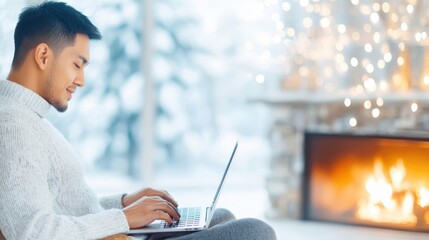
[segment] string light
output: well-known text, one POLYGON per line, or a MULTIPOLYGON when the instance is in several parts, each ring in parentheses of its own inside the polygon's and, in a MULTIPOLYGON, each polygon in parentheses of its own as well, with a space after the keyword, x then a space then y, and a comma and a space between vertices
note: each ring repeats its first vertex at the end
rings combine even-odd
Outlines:
POLYGON ((373 78, 369 78, 364 82, 364 86, 365 88, 368 92, 372 92, 376 91, 377 87, 377 85, 374 79, 373 78))
POLYGON ((398 45, 398 46, 400 50, 401 51, 405 51, 405 46, 404 42, 400 42, 398 45))
POLYGON ((371 113, 372 113, 373 118, 378 118, 380 115, 380 110, 378 108, 374 108, 371 113))
POLYGON ((372 28, 370 24, 365 24, 364 27, 364 31, 368 33, 370 33, 372 30, 372 28))
POLYGON ((265 78, 264 75, 260 74, 258 74, 255 79, 257 83, 262 84, 265 82, 265 78))
POLYGON ((386 81, 385 80, 381 80, 379 84, 379 89, 382 91, 387 91, 388 89, 388 85, 386 81))
POLYGON ((418 42, 422 40, 422 36, 420 32, 419 32, 415 34, 415 38, 417 42, 418 40, 418 42))
POLYGON ((345 25, 343 24, 339 24, 341 25, 338 25, 337 29, 339 33, 344 34, 345 33, 347 29, 345 25))
POLYGON ((378 99, 377 97, 376 103, 379 107, 383 106, 384 102, 384 101, 380 96, 378 99))
POLYGON ((390 10, 390 4, 386 1, 384 2, 383 2, 382 6, 382 10, 384 13, 388 13, 390 10))
POLYGON ((295 37, 295 29, 291 28, 288 28, 287 33, 288 36, 292 38, 295 37))
POLYGON ((397 22, 399 21, 399 17, 396 13, 392 13, 391 16, 391 20, 396 23, 397 22))
POLYGON ((325 17, 321 19, 320 22, 320 26, 323 28, 328 28, 330 24, 330 20, 326 17, 325 17))
POLYGON ((374 43, 378 43, 376 44, 380 43, 381 37, 379 32, 375 32, 373 36, 373 39, 374 43))
POLYGON ((408 4, 407 7, 407 11, 410 15, 411 14, 414 12, 414 6, 410 4, 408 4))
POLYGON ((372 49, 372 45, 368 43, 366 43, 364 47, 366 52, 371 53, 373 48, 372 49))
POLYGON ((351 3, 354 5, 358 5, 359 4, 359 0, 351 0, 351 3))
POLYGON ((309 0, 300 0, 299 2, 301 6, 305 8, 309 3, 309 0))
POLYGON ((372 105, 370 100, 366 100, 365 102, 364 100, 364 108, 366 109, 370 109, 372 105))
POLYGON ((404 58, 402 57, 398 57, 397 62, 398 65, 401 66, 404 64, 404 58))
POLYGON ((311 18, 307 17, 303 19, 303 26, 306 28, 311 28, 313 24, 313 22, 311 18))
POLYGON ((357 67, 359 63, 357 58, 356 57, 352 57, 354 58, 351 58, 350 62, 353 67, 357 67))
POLYGON ((346 98, 344 101, 344 104, 347 108, 351 106, 351 99, 350 98, 346 98))
POLYGON ((374 71, 374 66, 372 64, 368 64, 366 67, 366 71, 369 73, 373 73, 374 71))
POLYGON ((411 110, 412 112, 416 112, 418 110, 418 106, 417 103, 412 103, 411 106, 411 110))
POLYGON ((284 2, 282 5, 282 9, 287 12, 290 11, 291 7, 290 3, 288 2, 284 2))
POLYGON ((377 67, 380 69, 384 69, 385 65, 385 62, 384 61, 380 59, 377 63, 377 67))
POLYGON ((379 21, 379 17, 378 13, 374 12, 373 12, 370 17, 370 18, 373 24, 374 23, 378 23, 379 21))
POLYGON ((335 48, 340 52, 343 51, 344 47, 342 43, 339 42, 335 44, 335 48))
POLYGON ((350 117, 349 124, 351 127, 356 127, 357 125, 357 119, 353 117, 351 119, 350 117))
POLYGON ((380 4, 377 2, 375 2, 372 6, 373 10, 377 12, 379 12, 381 8, 380 4))
POLYGON ((404 22, 402 22, 401 25, 401 30, 405 32, 408 30, 408 24, 404 22))
POLYGON ((425 76, 423 81, 425 85, 429 85, 429 76, 425 76))
POLYGON ((385 53, 383 57, 384 61, 388 63, 389 62, 392 60, 392 54, 390 52, 386 52, 388 53, 385 53))

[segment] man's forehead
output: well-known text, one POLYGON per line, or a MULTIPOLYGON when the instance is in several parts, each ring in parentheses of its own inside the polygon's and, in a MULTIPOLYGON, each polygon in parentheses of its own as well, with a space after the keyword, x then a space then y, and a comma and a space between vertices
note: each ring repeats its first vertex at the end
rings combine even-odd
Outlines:
POLYGON ((89 62, 90 52, 90 41, 88 36, 83 34, 77 34, 76 37, 75 45, 77 52, 78 58, 82 60, 84 64, 87 64, 89 62))
POLYGON ((73 58, 77 60, 81 60, 85 63, 89 62, 90 57, 89 50, 89 49, 79 47, 75 45, 73 46, 69 46, 63 49, 62 54, 70 58, 73 58))
POLYGON ((68 45, 70 46, 65 47, 63 52, 67 52, 69 56, 78 59, 82 60, 85 64, 89 62, 90 54, 90 49, 89 38, 85 35, 78 34, 75 40, 73 45, 68 45))

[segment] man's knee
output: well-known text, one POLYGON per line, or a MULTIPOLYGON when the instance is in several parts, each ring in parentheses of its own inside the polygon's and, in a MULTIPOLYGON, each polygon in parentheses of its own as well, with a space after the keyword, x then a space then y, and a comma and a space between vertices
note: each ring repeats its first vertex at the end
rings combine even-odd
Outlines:
POLYGON ((248 239, 268 239, 272 240, 276 239, 276 235, 274 229, 269 225, 263 221, 258 219, 250 218, 244 218, 246 219, 241 219, 236 221, 236 223, 243 233, 247 233, 249 234, 248 239))
POLYGON ((234 220, 236 219, 233 213, 227 209, 221 208, 219 208, 215 210, 214 216, 215 216, 224 220, 225 221, 229 221, 234 220))
POLYGON ((209 229, 184 236, 177 238, 177 240, 193 240, 199 239, 222 240, 226 239, 245 240, 277 240, 276 235, 272 227, 260 220, 251 218, 246 218, 228 222, 215 226, 209 229))
POLYGON ((224 208, 218 208, 216 209, 214 214, 217 215, 224 217, 222 218, 235 219, 235 217, 233 213, 229 210, 224 208))

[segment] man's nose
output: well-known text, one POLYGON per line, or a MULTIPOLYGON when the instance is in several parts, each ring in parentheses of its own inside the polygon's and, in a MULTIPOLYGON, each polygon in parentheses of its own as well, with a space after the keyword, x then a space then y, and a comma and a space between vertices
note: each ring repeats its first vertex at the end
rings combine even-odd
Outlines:
POLYGON ((79 86, 79 87, 83 87, 85 84, 85 75, 83 70, 79 71, 79 72, 75 80, 75 84, 79 86))

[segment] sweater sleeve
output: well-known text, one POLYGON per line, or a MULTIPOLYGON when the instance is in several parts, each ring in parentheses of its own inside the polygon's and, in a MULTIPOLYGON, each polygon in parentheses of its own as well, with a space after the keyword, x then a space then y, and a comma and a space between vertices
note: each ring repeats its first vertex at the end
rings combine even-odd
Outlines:
POLYGON ((0 123, 0 130, 0 229, 6 239, 97 239, 128 231, 129 227, 124 214, 120 209, 111 209, 92 214, 77 216, 60 215, 55 212, 47 179, 50 166, 48 160, 48 153, 44 152, 37 135, 30 127, 19 125, 0 123))
POLYGON ((109 196, 105 196, 100 198, 100 205, 105 209, 121 209, 123 208, 122 201, 122 197, 126 194, 116 194, 118 195, 109 196))

